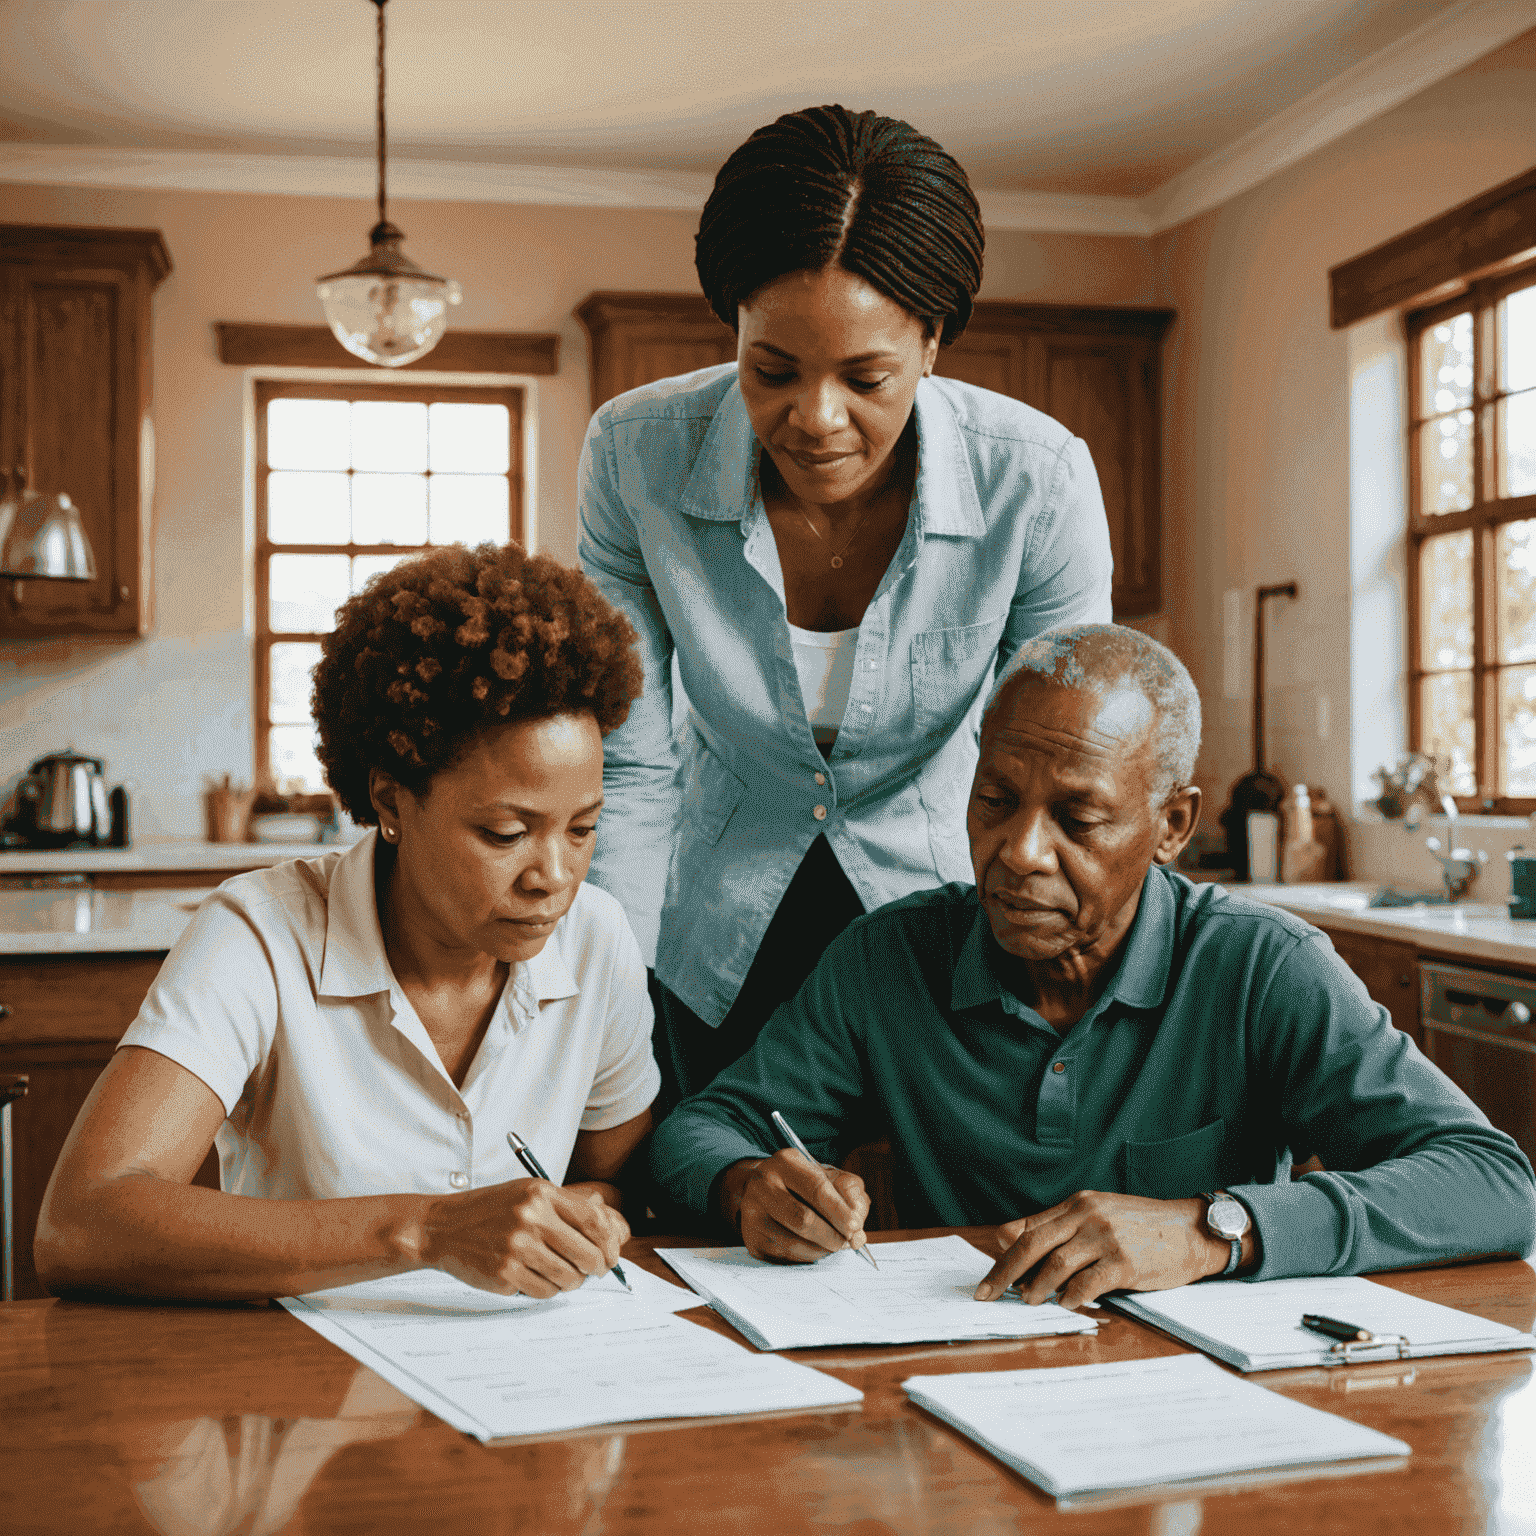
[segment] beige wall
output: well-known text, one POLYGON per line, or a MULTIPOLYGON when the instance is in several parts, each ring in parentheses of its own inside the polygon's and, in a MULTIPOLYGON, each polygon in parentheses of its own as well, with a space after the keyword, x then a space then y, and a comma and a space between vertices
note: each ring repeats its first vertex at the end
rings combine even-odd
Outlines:
MULTIPOLYGON (((1156 298, 1180 311, 1167 350, 1165 382, 1165 613, 1159 630, 1189 664, 1207 706, 1207 726, 1199 772, 1212 817, 1222 809, 1232 780, 1251 766, 1251 605, 1245 608, 1238 656, 1239 698, 1224 698, 1223 591, 1295 579, 1301 595, 1270 607, 1270 762, 1291 779, 1323 785, 1341 805, 1350 802, 1350 616, 1349 345, 1328 323, 1328 269, 1527 170, 1536 159, 1536 34, 1534 30, 1219 208, 1155 239, 1156 298), (1319 705, 1326 697, 1327 735, 1320 733, 1319 705)), ((1426 856, 1412 848, 1411 863, 1421 881, 1434 876, 1426 856)), ((1399 454, 1379 473, 1402 476, 1399 454)))
MULTIPOLYGON (((151 227, 162 230, 175 266, 155 298, 155 417, 159 447, 156 504, 156 623, 153 635, 136 642, 0 641, 0 794, 33 756, 71 744, 106 756, 110 777, 133 782, 138 835, 191 835, 200 831, 199 795, 209 773, 249 779, 252 761, 243 456, 243 375, 217 362, 211 325, 216 320, 321 323, 312 278, 348 263, 364 250, 373 210, 366 201, 0 185, 0 222, 151 227)), ((467 297, 453 319, 464 328, 560 332, 561 371, 537 382, 537 518, 540 547, 563 560, 575 559, 574 472, 589 405, 586 340, 571 311, 593 289, 695 291, 691 214, 403 201, 391 207, 415 260, 460 279, 467 297)), ((1069 302, 1150 303, 1155 275, 1145 240, 997 232, 989 242, 985 297, 1069 302)))

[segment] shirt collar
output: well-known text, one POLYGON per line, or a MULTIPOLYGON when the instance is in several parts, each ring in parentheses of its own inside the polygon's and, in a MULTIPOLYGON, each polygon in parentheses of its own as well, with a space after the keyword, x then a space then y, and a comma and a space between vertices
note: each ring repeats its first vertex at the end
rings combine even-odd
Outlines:
MULTIPOLYGON (((918 531, 924 535, 981 537, 986 525, 973 474, 953 405, 933 380, 925 378, 919 382, 915 404, 919 443, 919 463, 914 502, 918 531)), ((744 521, 757 499, 758 445, 738 383, 733 381, 716 409, 680 500, 684 514, 709 521, 744 521)))
POLYGON ((326 934, 318 990, 321 996, 356 997, 391 991, 392 983, 375 899, 374 874, 377 833, 371 829, 340 857, 332 871, 326 901, 326 934))
MULTIPOLYGON (((1100 1015, 1111 998, 1133 1009, 1155 1009, 1164 999, 1176 938, 1175 903, 1169 878, 1159 866, 1153 865, 1144 879, 1140 899, 1120 965, 1093 1010, 1100 1015)), ((978 902, 975 917, 957 960, 952 985, 951 1006, 955 1012, 1002 1000, 1004 989, 991 962, 995 944, 990 923, 978 902)))
MULTIPOLYGON (((356 997, 392 992, 394 984, 384 945, 373 885, 378 833, 372 830, 338 858, 328 887, 326 935, 318 991, 321 996, 356 997)), ((514 1028, 537 1017, 543 1003, 580 995, 563 953, 565 922, 559 923, 537 956, 513 967, 503 996, 514 1028)))

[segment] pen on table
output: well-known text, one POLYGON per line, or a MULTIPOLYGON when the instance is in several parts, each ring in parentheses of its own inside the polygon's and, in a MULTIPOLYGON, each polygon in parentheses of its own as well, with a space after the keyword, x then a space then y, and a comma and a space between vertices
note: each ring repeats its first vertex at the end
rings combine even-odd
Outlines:
MULTIPOLYGON (((820 1167, 819 1161, 813 1158, 799 1137, 779 1111, 771 1111, 771 1117, 780 1132, 796 1151, 815 1167, 820 1167)), ((878 1270, 878 1265, 873 1256, 867 1242, 856 1250, 878 1270)))
MULTIPOLYGON (((549 1177, 530 1148, 515 1132, 508 1131, 507 1140, 522 1165, 531 1176, 550 1182, 549 1177)), ((634 1292, 620 1264, 615 1263, 612 1268, 612 1272, 628 1292, 634 1292)))
POLYGON ((1320 1315, 1304 1314, 1301 1319, 1302 1326, 1312 1331, 1345 1343, 1372 1342, 1376 1336, 1369 1330, 1354 1324, 1320 1315))

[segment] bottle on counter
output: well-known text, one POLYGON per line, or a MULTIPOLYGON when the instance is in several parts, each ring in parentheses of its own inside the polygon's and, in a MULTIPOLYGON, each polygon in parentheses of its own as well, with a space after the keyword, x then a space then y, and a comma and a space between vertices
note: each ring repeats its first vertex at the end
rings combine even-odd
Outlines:
POLYGON ((1315 838, 1310 796, 1306 785, 1296 784, 1281 805, 1282 826, 1280 856, 1280 880, 1287 884, 1315 882, 1329 878, 1329 848, 1315 838))

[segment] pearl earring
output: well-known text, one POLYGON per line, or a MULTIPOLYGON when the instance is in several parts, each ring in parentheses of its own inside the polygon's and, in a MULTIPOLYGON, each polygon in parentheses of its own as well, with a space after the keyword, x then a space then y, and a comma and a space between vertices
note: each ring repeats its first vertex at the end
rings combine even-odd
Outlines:
POLYGON ((381 829, 382 834, 387 841, 393 842, 398 837, 398 830, 388 826, 383 826, 381 829))

